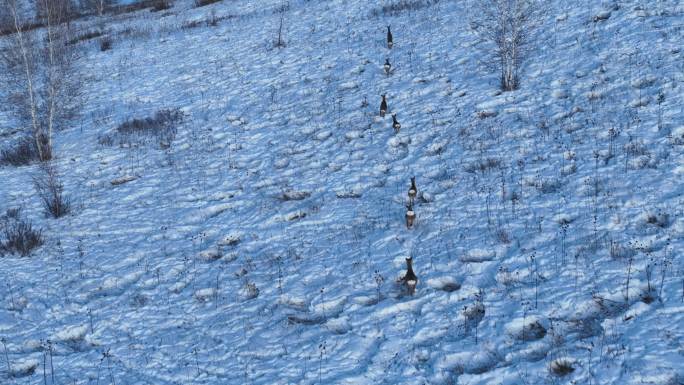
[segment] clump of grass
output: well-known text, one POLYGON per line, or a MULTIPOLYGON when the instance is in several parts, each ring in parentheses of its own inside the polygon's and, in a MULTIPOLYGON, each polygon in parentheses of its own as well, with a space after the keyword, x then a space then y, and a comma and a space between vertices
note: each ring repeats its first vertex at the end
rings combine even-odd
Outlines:
POLYGON ((183 120, 183 113, 177 109, 165 109, 156 112, 153 116, 142 118, 138 118, 130 119, 120 124, 113 133, 103 135, 98 138, 100 144, 106 146, 117 143, 122 146, 129 146, 135 143, 145 143, 148 138, 155 138, 159 143, 160 147, 165 148, 169 147, 177 132, 177 124, 183 120))
POLYGON ((506 229, 502 228, 501 228, 496 231, 496 237, 499 242, 505 244, 509 244, 512 242, 511 237, 509 233, 506 229))
POLYGON ((162 130, 167 129, 177 122, 182 119, 182 113, 177 110, 164 109, 157 112, 154 116, 145 118, 128 120, 117 127, 117 131, 122 134, 137 134, 135 133, 152 134, 157 133, 162 130))
POLYGON ((49 164, 45 164, 42 168, 43 172, 34 178, 34 185, 38 195, 41 199, 47 215, 56 218, 63 217, 71 211, 71 204, 69 199, 64 193, 63 185, 59 179, 56 169, 49 164))
POLYGON ((2 233, 3 239, 0 240, 0 253, 18 254, 24 257, 29 256, 31 252, 41 246, 44 242, 41 230, 34 228, 31 222, 26 220, 21 217, 19 209, 9 209, 2 218, 1 224, 3 228, 2 233))
POLYGON ((479 172, 484 173, 488 171, 496 168, 501 165, 501 161, 496 158, 487 158, 472 162, 464 166, 464 170, 469 173, 475 173, 479 172))
POLYGON ((103 35, 102 31, 96 30, 90 30, 76 36, 67 42, 72 45, 81 42, 97 38, 103 35))
POLYGON ((647 212, 645 215, 645 221, 647 224, 656 226, 661 228, 665 228, 669 227, 670 222, 670 218, 668 213, 659 210, 656 212, 647 212))
POLYGON ((616 260, 627 259, 634 256, 636 254, 636 250, 630 245, 632 244, 625 245, 617 241, 610 240, 608 244, 609 248, 608 250, 611 258, 616 260))
POLYGON ((100 51, 104 52, 109 50, 112 48, 113 42, 112 44, 112 39, 109 37, 105 37, 100 40, 100 51))
POLYGON ((565 358, 560 358, 551 362, 549 368, 551 372, 555 375, 560 377, 565 376, 573 372, 574 372, 575 368, 573 366, 573 361, 569 359, 565 358))
POLYGON ((173 6, 172 2, 169 0, 153 0, 152 7, 151 11, 156 12, 157 12, 169 9, 173 6))
POLYGON ((416 11, 421 9, 426 8, 438 3, 440 0, 398 0, 385 5, 379 8, 374 9, 370 14, 375 17, 386 16, 395 16, 407 11, 416 11))
POLYGON ((29 137, 23 137, 13 144, 5 148, 0 151, 0 165, 9 165, 17 167, 27 165, 39 160, 38 152, 37 150, 35 141, 29 137))
POLYGON ((644 144, 643 140, 631 140, 623 146, 625 153, 633 157, 647 155, 649 154, 648 147, 644 144))
POLYGON ((195 7, 201 7, 215 3, 216 3, 222 0, 195 0, 195 7))

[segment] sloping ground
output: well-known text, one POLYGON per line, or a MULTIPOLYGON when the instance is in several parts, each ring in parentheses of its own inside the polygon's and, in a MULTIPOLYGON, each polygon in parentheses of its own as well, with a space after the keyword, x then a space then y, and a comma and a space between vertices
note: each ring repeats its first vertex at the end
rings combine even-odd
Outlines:
POLYGON ((681 42, 684 9, 677 1, 620 1, 617 7, 600 7, 592 1, 553 2, 541 47, 528 62, 520 91, 497 93, 496 77, 485 73, 476 41, 465 28, 467 10, 451 0, 388 15, 374 1, 292 1, 284 16, 285 48, 273 48, 279 24, 278 4, 225 1, 199 8, 181 2, 168 12, 122 15, 105 26, 116 37, 111 51, 101 52, 95 42, 83 43, 87 102, 80 124, 57 135, 57 163, 76 210, 60 220, 45 219, 30 184, 34 167, 0 168, 0 209, 20 206, 47 234, 47 243, 30 258, 2 258, 0 334, 5 340, 9 365, 0 365, 2 383, 21 384, 42 382, 44 356, 48 382, 84 384, 376 384, 380 383, 537 384, 684 384, 684 308, 682 286, 684 234, 684 102, 681 42), (163 109, 177 109, 185 114, 171 143, 143 136, 117 141, 116 127, 126 120, 148 117, 163 109), (408 231, 403 220, 410 176, 418 178, 417 225, 408 231), (411 254, 420 281, 414 296, 406 295, 397 283, 411 254), (395 135, 390 118, 377 116, 382 93, 403 126, 395 135), (387 51, 383 33, 391 23, 396 45, 387 51), (393 73, 386 77, 381 66, 389 56, 393 73), (216 27, 200 21, 217 18, 216 27))

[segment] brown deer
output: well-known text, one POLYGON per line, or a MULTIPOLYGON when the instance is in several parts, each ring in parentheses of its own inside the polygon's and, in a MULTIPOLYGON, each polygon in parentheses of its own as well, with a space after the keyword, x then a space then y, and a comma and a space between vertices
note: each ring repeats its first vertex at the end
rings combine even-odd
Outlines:
POLYGON ((389 58, 386 58, 386 60, 384 64, 384 70, 387 76, 388 74, 389 76, 391 69, 391 63, 389 62, 389 58))
POLYGON ((407 207, 406 218, 406 225, 408 229, 412 228, 413 227, 416 216, 415 212, 413 210, 413 205, 410 201, 407 207))
POLYGON ((417 188, 415 180, 415 177, 411 177, 411 185, 408 191, 408 195, 410 203, 413 203, 415 198, 417 194, 417 188))
POLYGON ((384 94, 381 95, 382 98, 380 106, 380 116, 383 117, 384 117, 388 109, 386 98, 386 95, 384 94))
POLYGON ((393 37, 390 28, 390 26, 387 26, 387 45, 389 49, 392 49, 393 45, 393 37))
POLYGON ((392 114, 393 123, 393 127, 395 131, 395 133, 398 133, 401 127, 401 125, 398 121, 396 117, 397 114, 395 113, 392 114))
POLYGON ((407 292, 408 290, 409 295, 414 295, 415 291, 418 281, 417 277, 413 270, 412 261, 412 257, 408 257, 406 260, 407 269, 406 274, 399 280, 406 286, 407 292))

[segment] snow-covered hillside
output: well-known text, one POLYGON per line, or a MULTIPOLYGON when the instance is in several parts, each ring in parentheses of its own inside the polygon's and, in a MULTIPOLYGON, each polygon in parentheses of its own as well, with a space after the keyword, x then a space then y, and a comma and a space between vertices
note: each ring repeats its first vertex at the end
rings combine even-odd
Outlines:
MULTIPOLYGON (((551 0, 539 46, 524 67, 520 90, 501 93, 497 76, 484 68, 482 47, 467 26, 470 10, 460 1, 403 1, 425 6, 386 8, 399 0, 292 0, 281 15, 281 0, 221 1, 202 7, 180 0, 163 12, 142 11, 76 21, 83 30, 103 28, 112 39, 112 49, 102 52, 97 38, 79 42, 85 101, 77 124, 55 134, 55 164, 74 207, 70 215, 47 220, 31 182, 39 166, 0 167, 0 211, 18 207, 44 234, 45 244, 27 257, 7 254, 0 258, 0 384, 552 384, 684 384, 684 6, 679 0, 551 0), (151 117, 163 109, 183 113, 165 137, 120 134, 116 128, 126 121, 151 117), (398 282, 411 255, 419 281, 415 293, 409 296, 398 282), (412 175, 417 178, 416 225, 406 228, 407 193, 412 175), (402 125, 395 134, 390 116, 378 116, 381 93, 402 125), (282 15, 284 47, 274 47, 282 15), (394 48, 386 48, 386 25, 392 26, 394 48), (391 75, 382 70, 386 57, 393 63, 391 75)), ((9 145, 16 137, 11 116, 0 104, 0 146, 9 145)))

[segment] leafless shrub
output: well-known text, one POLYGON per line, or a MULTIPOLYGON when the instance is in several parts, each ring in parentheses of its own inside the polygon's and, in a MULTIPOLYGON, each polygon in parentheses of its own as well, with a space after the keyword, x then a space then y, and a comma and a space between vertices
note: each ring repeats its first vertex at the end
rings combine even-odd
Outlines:
POLYGON ((548 6, 541 0, 470 0, 469 7, 471 11, 470 20, 470 28, 484 43, 481 48, 487 57, 486 61, 489 67, 499 73, 502 90, 507 91, 515 90, 519 87, 521 66, 530 55, 539 31, 545 17, 545 10, 548 6))
POLYGON ((561 181, 556 178, 547 178, 536 181, 535 187, 540 193, 545 194, 555 193, 561 189, 562 185, 561 181))
POLYGON ((173 7, 173 4, 171 0, 156 0, 152 1, 152 9, 150 9, 154 12, 157 12, 169 9, 173 7))
POLYGON ((464 307, 462 312, 464 320, 464 333, 469 334, 471 330, 475 330, 475 336, 476 342, 478 337, 478 328, 479 324, 483 319, 485 315, 486 311, 484 300, 484 292, 480 289, 475 296, 475 301, 471 304, 464 307))
POLYGON ((207 20, 207 25, 212 26, 217 26, 220 19, 216 14, 215 9, 211 9, 209 16, 207 20))
POLYGON ((308 191, 304 191, 286 190, 281 194, 280 199, 283 201, 295 201, 302 200, 307 198, 312 194, 308 191))
POLYGON ((549 366, 549 370, 555 375, 560 377, 567 375, 571 373, 575 370, 573 366, 573 361, 569 359, 565 358, 560 358, 551 362, 549 366))
POLYGON ((13 144, 5 148, 0 151, 0 165, 9 165, 17 167, 20 166, 27 165, 35 161, 39 160, 38 154, 35 143, 31 137, 23 137, 13 144))
POLYGON ((20 218, 21 210, 20 208, 9 208, 11 209, 7 209, 4 218, 17 219, 19 219, 20 218))
POLYGON ((89 40, 94 39, 103 35, 102 31, 96 30, 90 30, 73 37, 68 42, 68 44, 77 44, 77 43, 89 40))
POLYGON ((621 243, 616 241, 610 240, 608 244, 609 250, 609 254, 612 259, 621 260, 625 260, 632 257, 636 254, 636 250, 632 246, 631 244, 625 245, 621 243))
POLYGON ((199 20, 193 20, 185 22, 181 25, 181 29, 190 29, 207 26, 216 26, 222 21, 236 18, 236 15, 226 15, 218 16, 212 11, 207 19, 199 20))
POLYGON ((100 51, 104 52, 110 50, 112 47, 112 39, 109 37, 105 37, 100 40, 100 51))
POLYGON ((583 184, 580 188, 578 192, 585 196, 591 196, 596 197, 600 194, 606 190, 604 179, 600 176, 591 176, 583 179, 583 184))
POLYGON ((176 109, 165 109, 156 112, 154 116, 141 119, 134 119, 124 122, 117 128, 117 132, 123 135, 128 136, 142 135, 147 136, 154 136, 158 138, 161 143, 169 144, 175 137, 177 131, 176 124, 182 120, 183 116, 182 112, 176 109))
POLYGON ((152 29, 149 25, 135 26, 131 26, 129 25, 116 32, 116 37, 123 40, 126 39, 149 39, 152 35, 152 29))
MULTIPOLYGON (((162 11, 173 7, 173 0, 139 0, 124 4, 116 4, 116 1, 110 0, 104 0, 104 4, 102 6, 102 14, 109 13, 109 14, 118 15, 140 11, 145 9, 149 9, 154 12, 162 11)), ((99 14, 99 9, 101 0, 89 0, 96 3, 95 6, 99 14)))
POLYGON ((140 293, 136 293, 131 299, 131 305, 137 308, 141 308, 147 305, 149 301, 149 299, 147 295, 140 293))
POLYGON ((222 1, 223 0, 195 0, 195 5, 196 7, 200 7, 208 5, 222 1))
POLYGON ((55 168, 51 165, 47 163, 41 167, 41 172, 38 176, 34 177, 34 185, 37 193, 41 199, 47 215, 51 216, 55 218, 59 218, 69 213, 71 208, 70 202, 69 198, 64 195, 63 190, 63 184, 59 181, 59 176, 55 168))
POLYGON ((653 225, 661 228, 665 228, 669 227, 670 223, 670 217, 668 213, 661 210, 651 211, 644 213, 644 220, 646 224, 653 225))
POLYGON ((133 134, 137 133, 154 134, 160 131, 174 126, 174 124, 182 119, 182 114, 179 110, 165 109, 157 112, 154 116, 145 118, 128 120, 117 127, 117 131, 122 134, 133 134))
POLYGON ((207 24, 207 20, 192 20, 183 23, 180 28, 185 30, 187 29, 191 29, 205 26, 207 24))
MULTIPOLYGON (((10 17, 8 17, 8 9, 0 8, 3 12, 0 12, 0 36, 12 35, 16 33, 16 29, 10 17)), ((26 21, 18 27, 23 31, 32 31, 44 27, 44 25, 39 21, 26 21)), ((0 5, 5 5, 4 0, 0 1, 0 5)))
POLYGON ((122 14, 134 12, 149 8, 154 8, 158 2, 158 0, 142 0, 140 1, 134 2, 127 4, 119 5, 111 7, 111 14, 122 14))
POLYGON ((30 222, 21 218, 19 209, 8 210, 0 222, 4 228, 2 233, 4 240, 0 240, 0 253, 5 253, 18 254, 25 257, 29 255, 35 249, 41 246, 43 243, 42 231, 34 228, 30 222))
POLYGON ((673 129, 670 135, 670 141, 675 145, 684 145, 684 126, 682 126, 675 129, 673 129))
POLYGON ((375 17, 386 16, 395 16, 407 11, 415 11, 432 6, 439 3, 441 0, 400 0, 398 1, 394 1, 379 8, 373 9, 370 14, 375 17))
POLYGON ((108 147, 114 146, 115 142, 113 136, 109 134, 103 134, 98 137, 98 143, 103 146, 108 147))
POLYGON ((488 109, 486 110, 482 110, 477 112, 476 115, 479 119, 486 119, 492 117, 494 117, 498 115, 498 113, 496 110, 488 109))
POLYGON ((647 146, 644 144, 643 140, 630 140, 630 141, 624 145, 623 149, 624 149, 625 153, 629 155, 634 157, 639 156, 648 155, 649 153, 647 146))
POLYGON ((526 324, 520 329, 520 334, 516 337, 523 341, 528 341, 537 340, 543 338, 547 333, 546 329, 538 320, 534 320, 526 324))
POLYGON ((119 125, 113 133, 105 134, 101 135, 98 139, 99 144, 106 146, 111 146, 115 144, 122 146, 130 146, 137 143, 144 144, 150 138, 156 139, 162 148, 168 147, 174 139, 177 132, 177 124, 183 120, 184 115, 179 109, 164 109, 158 111, 152 116, 144 118, 136 118, 128 120, 119 125))
POLYGON ((483 173, 500 166, 501 162, 498 158, 487 158, 483 159, 469 163, 464 166, 464 170, 469 173, 474 173, 479 172, 483 173))
POLYGON ((510 235, 508 231, 507 230, 503 228, 499 228, 496 232, 496 237, 499 242, 505 244, 510 244, 512 240, 510 235))

